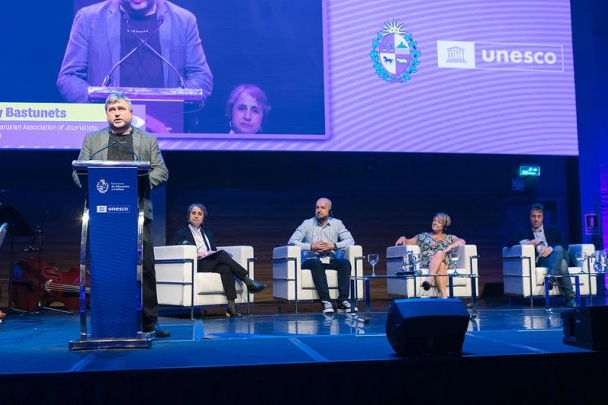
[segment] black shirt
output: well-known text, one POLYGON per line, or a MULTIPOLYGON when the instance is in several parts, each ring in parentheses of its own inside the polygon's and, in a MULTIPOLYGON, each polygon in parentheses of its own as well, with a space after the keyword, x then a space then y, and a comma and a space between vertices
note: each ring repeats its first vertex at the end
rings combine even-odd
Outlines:
POLYGON ((132 161, 134 160, 132 131, 129 133, 124 135, 120 135, 110 132, 108 154, 108 160, 132 161))

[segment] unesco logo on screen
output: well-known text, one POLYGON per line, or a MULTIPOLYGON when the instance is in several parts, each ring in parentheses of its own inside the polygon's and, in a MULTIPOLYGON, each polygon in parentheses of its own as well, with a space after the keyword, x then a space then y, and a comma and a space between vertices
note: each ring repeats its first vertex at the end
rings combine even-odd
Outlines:
POLYGON ((538 44, 485 42, 463 41, 454 41, 438 40, 437 45, 438 68, 477 69, 518 70, 526 70, 560 72, 564 71, 563 45, 538 44))
POLYGON ((404 83, 411 79, 411 74, 416 73, 419 62, 418 57, 422 54, 417 48, 417 42, 413 40, 411 33, 405 31, 405 25, 397 20, 392 20, 385 23, 383 31, 378 33, 372 42, 372 49, 369 55, 373 63, 374 69, 377 75, 384 80, 390 82, 404 83))
POLYGON ((96 188, 98 192, 102 194, 106 193, 109 189, 109 183, 104 179, 100 179, 97 183, 96 188))

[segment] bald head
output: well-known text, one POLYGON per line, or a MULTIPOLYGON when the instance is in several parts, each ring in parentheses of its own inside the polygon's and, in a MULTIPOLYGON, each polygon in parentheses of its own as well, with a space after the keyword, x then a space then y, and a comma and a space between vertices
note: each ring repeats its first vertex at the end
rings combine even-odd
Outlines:
POLYGON ((316 205, 319 206, 320 204, 327 205, 331 210, 332 203, 330 199, 324 197, 317 200, 316 205))
POLYGON ((329 214, 332 206, 331 200, 325 198, 321 198, 317 200, 315 210, 315 216, 322 225, 326 224, 329 218, 329 214))

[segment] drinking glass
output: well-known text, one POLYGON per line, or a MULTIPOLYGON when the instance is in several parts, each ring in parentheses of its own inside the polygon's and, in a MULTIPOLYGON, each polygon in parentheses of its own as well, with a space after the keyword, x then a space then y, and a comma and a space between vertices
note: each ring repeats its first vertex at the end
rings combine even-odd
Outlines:
POLYGON ((402 271, 408 271, 412 269, 412 265, 411 260, 412 262, 411 254, 412 253, 408 252, 402 257, 402 271))
POLYGON ((454 251, 449 254, 449 256, 451 261, 454 266, 454 270, 453 275, 458 275, 457 267, 459 259, 460 259, 460 255, 458 251, 454 251))
POLYGON ((413 258, 414 262, 413 262, 415 274, 421 274, 420 265, 420 253, 413 253, 413 258))
POLYGON ((412 251, 407 251, 402 260, 402 271, 410 271, 414 273, 419 274, 420 270, 419 268, 420 260, 420 254, 412 251))
POLYGON ((584 266, 584 264, 587 258, 587 256, 585 252, 581 250, 577 252, 576 260, 579 265, 581 268, 580 273, 583 274, 585 273, 584 266))
POLYGON ((379 255, 377 254, 368 254, 368 261, 369 263, 372 267, 372 272, 371 276, 375 276, 375 266, 378 262, 379 258, 379 255))
POLYGON ((594 267, 596 270, 596 272, 603 273, 605 273, 608 267, 608 261, 606 253, 604 250, 598 250, 595 254, 595 262, 594 267))

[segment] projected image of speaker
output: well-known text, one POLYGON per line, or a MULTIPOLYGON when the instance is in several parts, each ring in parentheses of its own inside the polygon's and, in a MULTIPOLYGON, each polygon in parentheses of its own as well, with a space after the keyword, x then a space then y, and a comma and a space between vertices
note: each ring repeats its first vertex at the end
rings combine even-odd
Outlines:
POLYGON ((576 346, 593 350, 604 351, 608 350, 608 307, 604 306, 591 306, 589 307, 584 307, 562 312, 561 317, 563 321, 563 330, 564 334, 563 341, 566 344, 576 346))
POLYGON ((386 335, 389 342, 397 354, 404 357, 461 355, 465 336, 470 317, 464 303, 458 299, 432 299, 407 299, 395 300, 389 307, 386 325, 386 335))

